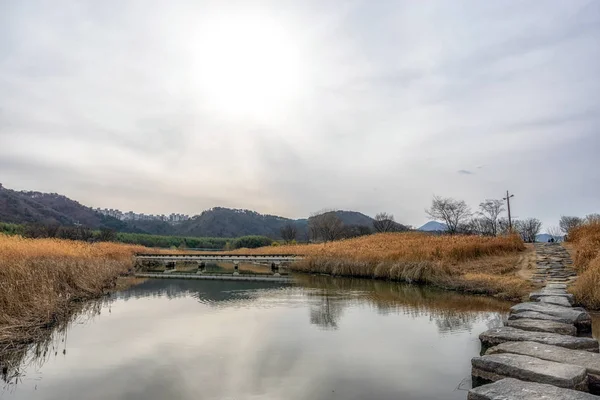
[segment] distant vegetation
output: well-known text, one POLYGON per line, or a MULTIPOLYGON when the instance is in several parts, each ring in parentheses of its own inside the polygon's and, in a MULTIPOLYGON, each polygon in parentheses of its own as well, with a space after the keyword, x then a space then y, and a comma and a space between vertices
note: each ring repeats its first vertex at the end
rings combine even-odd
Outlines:
POLYGON ((0 232, 9 235, 18 235, 28 238, 52 238, 76 240, 91 242, 116 242, 149 247, 168 248, 214 250, 235 249, 244 247, 253 248, 271 245, 275 240, 264 236, 252 235, 236 238, 187 237, 154 235, 133 233, 122 233, 107 229, 93 230, 83 227, 34 224, 23 225, 0 222, 0 232))
POLYGON ((229 239, 225 238, 205 238, 187 237, 169 236, 142 234, 130 233, 117 233, 116 237, 116 241, 123 243, 141 245, 149 247, 172 248, 191 248, 196 249, 219 250, 225 249, 229 239))

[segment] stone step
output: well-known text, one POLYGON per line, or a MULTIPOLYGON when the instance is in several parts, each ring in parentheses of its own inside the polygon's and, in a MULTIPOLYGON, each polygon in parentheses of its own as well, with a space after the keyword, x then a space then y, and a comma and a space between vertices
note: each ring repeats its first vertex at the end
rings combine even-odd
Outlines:
POLYGON ((598 397, 579 391, 561 388, 551 385, 520 381, 516 379, 508 378, 494 383, 471 389, 468 394, 467 400, 598 400, 598 397))
POLYGON ((587 374, 586 369, 579 366, 564 364, 523 355, 507 353, 501 353, 472 358, 472 373, 474 385, 479 382, 495 382, 505 378, 515 378, 525 381, 555 385, 559 387, 583 391, 587 391, 588 387, 587 374))
POLYGON ((521 303, 511 307, 511 314, 517 314, 525 312, 536 312, 557 317, 563 320, 562 322, 574 324, 578 329, 579 332, 587 332, 591 331, 591 316, 585 311, 574 308, 565 307, 551 304, 535 302, 527 302, 525 303, 521 303))
POLYGON ((591 393, 600 394, 600 354, 592 353, 587 351, 566 349, 562 347, 547 345, 534 342, 507 342, 488 349, 487 354, 493 354, 508 353, 524 355, 539 358, 545 360, 580 366, 586 369, 588 375, 589 387, 591 393))
POLYGON ((554 316, 537 312, 528 311, 516 314, 509 314, 508 320, 528 319, 543 320, 554 321, 569 324, 573 324, 570 319, 567 319, 554 316))
POLYGON ((568 298, 560 296, 543 296, 539 297, 538 302, 542 303, 558 305, 564 307, 572 307, 572 303, 570 302, 568 298))
POLYGON ((510 327, 501 327, 492 329, 482 333, 479 337, 484 348, 488 348, 505 342, 524 341, 530 341, 563 347, 571 349, 584 350, 597 353, 599 349, 597 340, 591 338, 570 336, 553 333, 527 331, 510 327))
POLYGON ((567 289, 567 285, 563 283, 559 283, 549 282, 545 287, 545 289, 562 289, 566 290, 567 289))
POLYGON ((510 320, 506 321, 506 326, 527 331, 544 332, 555 333, 563 335, 576 336, 577 334, 577 330, 574 325, 565 323, 548 320, 530 319, 517 319, 515 320, 510 320))
POLYGON ((553 290, 543 289, 543 290, 536 292, 530 293, 529 297, 531 301, 537 301, 540 297, 551 296, 555 296, 564 297, 570 300, 574 300, 574 296, 566 291, 567 290, 553 290))

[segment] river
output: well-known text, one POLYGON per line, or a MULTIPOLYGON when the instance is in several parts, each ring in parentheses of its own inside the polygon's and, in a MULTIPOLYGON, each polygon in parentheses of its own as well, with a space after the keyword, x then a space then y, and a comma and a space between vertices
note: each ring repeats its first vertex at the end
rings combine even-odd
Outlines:
POLYGON ((0 399, 121 399, 126 400, 203 399, 343 399, 464 400, 470 384, 470 359, 479 353, 478 333, 499 325, 510 304, 483 297, 470 296, 423 287, 367 280, 336 279, 327 277, 301 277, 297 285, 284 285, 256 282, 231 282, 176 280, 150 280, 104 299, 86 304, 70 323, 56 330, 48 340, 24 352, 4 355, 3 387, 0 399))

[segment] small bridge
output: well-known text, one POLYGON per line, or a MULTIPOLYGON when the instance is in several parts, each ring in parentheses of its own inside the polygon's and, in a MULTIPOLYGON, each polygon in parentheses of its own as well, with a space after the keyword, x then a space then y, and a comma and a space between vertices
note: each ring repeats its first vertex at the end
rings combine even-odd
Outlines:
MULTIPOLYGON (((202 253, 200 254, 137 254, 135 257, 138 262, 151 261, 165 264, 165 269, 164 273, 173 273, 173 277, 180 275, 175 273, 176 262, 196 262, 198 266, 196 274, 197 279, 219 279, 219 277, 230 279, 232 275, 238 279, 247 278, 243 275, 239 274, 239 263, 243 262, 247 263, 268 264, 271 266, 271 271, 272 275, 265 274, 250 276, 248 276, 249 280, 256 280, 256 278, 261 278, 261 280, 269 280, 273 278, 283 278, 281 275, 283 265, 302 260, 302 257, 291 255, 254 255, 244 254, 202 253), (233 274, 206 274, 206 262, 232 262, 234 267, 233 274)), ((159 277, 159 274, 152 274, 153 277, 159 277)), ((146 278, 150 274, 143 274, 146 278)), ((138 276, 142 276, 142 274, 135 274, 138 276)), ((190 276, 189 272, 186 276, 190 276)))

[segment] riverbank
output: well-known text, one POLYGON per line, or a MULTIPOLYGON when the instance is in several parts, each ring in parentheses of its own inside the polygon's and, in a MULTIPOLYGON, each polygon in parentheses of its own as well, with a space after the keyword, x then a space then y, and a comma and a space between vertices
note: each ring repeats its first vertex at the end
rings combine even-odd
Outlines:
POLYGON ((132 246, 109 243, 89 243, 77 241, 54 239, 27 239, 17 236, 0 235, 0 348, 6 348, 33 340, 46 328, 67 319, 74 306, 84 300, 100 297, 108 290, 115 287, 118 276, 128 272, 134 265, 133 254, 148 251, 143 246, 132 246))
POLYGON ((303 260, 290 265, 291 270, 307 273, 315 273, 349 277, 379 279, 432 285, 445 289, 492 296, 507 300, 518 301, 532 290, 532 284, 519 274, 526 248, 519 236, 491 237, 463 236, 436 236, 419 233, 385 233, 334 242, 304 245, 291 245, 238 250, 231 253, 260 254, 292 254, 304 256, 303 260))

